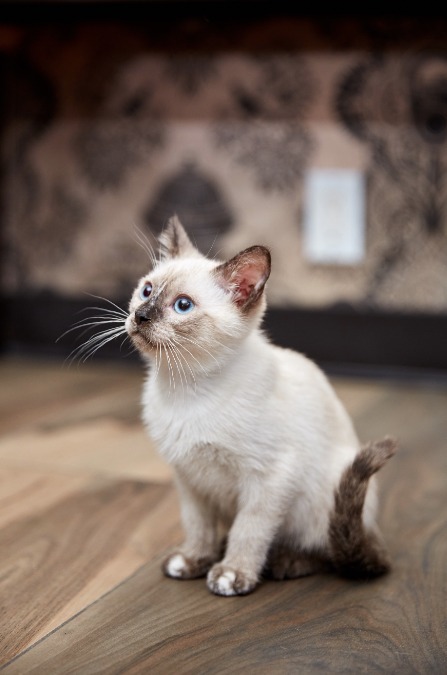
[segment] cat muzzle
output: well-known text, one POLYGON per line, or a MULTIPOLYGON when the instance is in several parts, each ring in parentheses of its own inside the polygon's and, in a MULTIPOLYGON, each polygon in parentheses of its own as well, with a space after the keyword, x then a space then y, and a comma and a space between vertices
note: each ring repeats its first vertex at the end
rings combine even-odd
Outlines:
POLYGON ((149 314, 147 311, 138 309, 135 313, 135 321, 137 325, 140 325, 149 321, 149 314))
POLYGON ((161 311, 158 307, 153 304, 148 303, 141 306, 135 311, 134 316, 135 322, 137 326, 141 326, 149 322, 152 322, 160 317, 161 311))

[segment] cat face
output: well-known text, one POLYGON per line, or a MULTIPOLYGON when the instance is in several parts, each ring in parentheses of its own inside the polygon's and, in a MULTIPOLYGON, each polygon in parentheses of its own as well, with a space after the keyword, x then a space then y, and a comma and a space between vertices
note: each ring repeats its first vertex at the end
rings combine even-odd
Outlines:
POLYGON ((170 359, 186 372, 209 369, 235 348, 260 321, 265 308, 264 287, 270 272, 270 256, 267 249, 257 246, 242 252, 226 263, 220 263, 202 256, 191 243, 178 219, 174 217, 170 221, 161 239, 162 259, 138 284, 131 299, 126 327, 128 333, 138 350, 145 356, 170 359))

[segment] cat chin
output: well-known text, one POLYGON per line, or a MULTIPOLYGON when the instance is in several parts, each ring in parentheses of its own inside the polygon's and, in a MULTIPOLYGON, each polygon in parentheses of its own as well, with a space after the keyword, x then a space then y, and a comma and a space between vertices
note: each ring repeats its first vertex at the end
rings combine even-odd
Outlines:
POLYGON ((133 332, 129 332, 128 334, 136 348, 143 354, 151 354, 157 351, 157 345, 151 342, 151 340, 137 331, 133 332))

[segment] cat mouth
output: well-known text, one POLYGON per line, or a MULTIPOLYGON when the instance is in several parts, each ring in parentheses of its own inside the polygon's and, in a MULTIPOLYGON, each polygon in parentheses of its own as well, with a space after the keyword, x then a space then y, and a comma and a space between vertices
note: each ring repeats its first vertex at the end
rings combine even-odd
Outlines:
POLYGON ((137 348, 146 350, 149 349, 155 350, 158 346, 158 343, 154 341, 151 337, 144 333, 137 327, 133 327, 128 330, 128 334, 131 339, 134 343, 137 348))

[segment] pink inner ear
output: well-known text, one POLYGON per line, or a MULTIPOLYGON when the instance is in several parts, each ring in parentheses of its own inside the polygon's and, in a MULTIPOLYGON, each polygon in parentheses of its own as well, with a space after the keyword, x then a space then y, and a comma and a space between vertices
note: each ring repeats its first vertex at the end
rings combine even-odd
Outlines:
POLYGON ((232 280, 236 288, 235 287, 234 299, 238 305, 244 304, 254 289, 263 279, 263 267, 261 270, 259 266, 253 264, 247 264, 240 269, 235 275, 232 280))
POLYGON ((270 273, 270 253, 264 246, 253 246, 241 252, 229 261, 218 266, 215 270, 216 277, 218 281, 232 297, 233 302, 239 307, 247 311, 255 305, 262 295, 264 287, 270 273))
POLYGON ((238 282, 237 288, 235 292, 234 299, 238 305, 242 304, 246 301, 253 289, 255 285, 249 283, 243 279, 239 284, 238 282))

